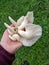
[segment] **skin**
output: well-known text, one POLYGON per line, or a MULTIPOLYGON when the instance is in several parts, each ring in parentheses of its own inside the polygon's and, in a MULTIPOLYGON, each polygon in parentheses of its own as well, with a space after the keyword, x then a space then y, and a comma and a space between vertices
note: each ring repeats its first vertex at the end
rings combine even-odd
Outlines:
MULTIPOLYGON (((5 50, 12 54, 16 51, 21 47, 22 47, 22 43, 18 41, 13 41, 9 38, 9 34, 7 30, 7 28, 3 34, 0 44, 5 50)), ((12 24, 11 26, 13 26, 12 24)))

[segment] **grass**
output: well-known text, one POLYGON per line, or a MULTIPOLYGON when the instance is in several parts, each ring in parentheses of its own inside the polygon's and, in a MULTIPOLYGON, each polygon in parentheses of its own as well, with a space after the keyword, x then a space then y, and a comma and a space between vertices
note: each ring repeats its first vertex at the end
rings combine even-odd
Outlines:
POLYGON ((43 33, 41 38, 36 42, 36 44, 31 47, 23 47, 20 49, 18 49, 20 50, 15 53, 16 58, 14 62, 13 61, 13 65, 22 65, 21 62, 22 64, 24 60, 29 60, 27 61, 31 64, 29 65, 49 65, 49 0, 0 0, 0 40, 1 38, 3 33, 6 28, 5 29, 4 22, 5 22, 9 24, 10 24, 9 20, 8 19, 9 14, 14 20, 17 20, 20 16, 24 15, 29 11, 34 11, 34 15, 35 19, 34 18, 34 23, 37 24, 41 25, 42 29, 43 29, 43 33))

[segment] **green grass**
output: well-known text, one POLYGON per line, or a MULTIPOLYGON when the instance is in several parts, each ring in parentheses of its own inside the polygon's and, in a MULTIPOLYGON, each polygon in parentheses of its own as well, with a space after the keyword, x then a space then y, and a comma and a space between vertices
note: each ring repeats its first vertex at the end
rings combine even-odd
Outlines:
POLYGON ((20 49, 18 49, 20 50, 15 53, 16 58, 14 62, 13 61, 13 65, 21 65, 19 64, 23 65, 20 63, 23 63, 24 60, 29 60, 27 61, 31 64, 29 65, 49 65, 49 0, 0 0, 0 40, 1 38, 3 33, 6 28, 5 29, 4 22, 5 22, 9 24, 10 24, 9 20, 8 19, 9 14, 14 20, 17 20, 20 16, 25 15, 27 15, 25 14, 29 11, 34 11, 34 15, 35 19, 34 18, 34 23, 37 24, 41 25, 42 29, 43 29, 43 33, 41 38, 36 42, 36 44, 31 47, 23 47, 20 49))

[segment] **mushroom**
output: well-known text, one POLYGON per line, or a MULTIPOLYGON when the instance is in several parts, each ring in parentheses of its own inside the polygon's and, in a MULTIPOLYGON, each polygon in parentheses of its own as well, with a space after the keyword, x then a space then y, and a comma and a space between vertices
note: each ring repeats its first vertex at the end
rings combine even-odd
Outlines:
POLYGON ((25 29, 27 30, 23 31, 25 30, 19 30, 18 28, 18 33, 23 37, 27 39, 32 39, 32 38, 37 36, 41 36, 42 32, 42 30, 41 26, 29 23, 27 25, 26 23, 25 29))
POLYGON ((20 40, 20 36, 17 34, 13 34, 15 35, 10 36, 12 35, 9 35, 9 38, 14 41, 18 40, 19 42, 20 40))
POLYGON ((17 28, 19 29, 23 29, 24 28, 26 24, 31 23, 33 23, 34 19, 33 14, 33 10, 32 12, 28 12, 26 16, 25 16, 23 21, 19 27, 17 28))
POLYGON ((11 32, 15 34, 17 32, 15 31, 14 30, 14 29, 6 23, 4 23, 4 24, 11 32))
POLYGON ((12 24, 15 24, 13 25, 17 28, 20 24, 21 26, 22 21, 23 23, 24 17, 25 16, 21 16, 17 21, 16 23, 9 15, 9 19, 12 24))
POLYGON ((19 40, 17 41, 23 42, 21 43, 25 46, 31 46, 40 38, 42 34, 42 30, 41 26, 33 24, 32 24, 34 21, 33 12, 28 12, 26 16, 23 16, 18 19, 16 23, 9 15, 9 19, 12 24, 14 24, 14 28, 13 28, 7 24, 5 23, 4 22, 5 25, 8 29, 9 34, 9 38, 14 41, 19 40))
POLYGON ((30 12, 30 10, 25 17, 25 20, 26 18, 29 23, 33 23, 34 21, 33 11, 30 12))
POLYGON ((31 23, 27 24, 25 28, 26 28, 26 31, 19 30, 18 32, 21 36, 20 42, 21 41, 22 42, 24 46, 31 46, 40 38, 42 34, 42 30, 41 26, 33 24, 29 24, 31 23))

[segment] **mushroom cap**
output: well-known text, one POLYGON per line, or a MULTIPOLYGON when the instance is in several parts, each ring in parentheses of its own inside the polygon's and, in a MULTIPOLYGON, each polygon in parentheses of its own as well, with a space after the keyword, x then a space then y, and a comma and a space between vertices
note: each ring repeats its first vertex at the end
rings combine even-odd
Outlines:
POLYGON ((26 18, 28 22, 33 23, 34 21, 33 11, 30 12, 30 10, 25 17, 25 20, 26 18))
POLYGON ((25 29, 26 27, 26 31, 21 32, 23 31, 18 31, 21 36, 20 42, 21 41, 22 42, 24 46, 31 46, 40 38, 42 34, 42 30, 41 26, 29 23, 27 24, 26 25, 25 29), (26 32, 27 30, 27 34, 26 32))
POLYGON ((31 46, 35 44, 36 42, 41 36, 39 37, 38 35, 37 37, 33 37, 33 38, 29 40, 24 38, 20 38, 22 39, 20 40, 24 46, 31 46))
POLYGON ((25 28, 25 32, 22 28, 22 30, 18 30, 18 33, 23 37, 27 39, 30 39, 37 36, 41 36, 42 34, 42 30, 41 26, 29 23, 27 24, 26 24, 25 28))

